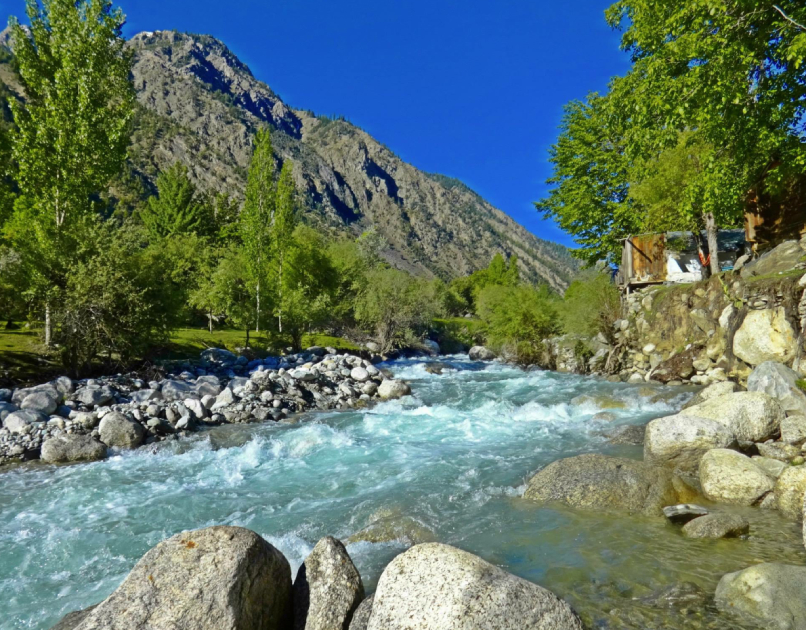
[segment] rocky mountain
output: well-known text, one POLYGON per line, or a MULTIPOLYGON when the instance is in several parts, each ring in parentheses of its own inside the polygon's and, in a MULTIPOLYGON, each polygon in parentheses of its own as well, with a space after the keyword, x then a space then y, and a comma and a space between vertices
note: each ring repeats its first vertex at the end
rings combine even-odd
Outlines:
MULTIPOLYGON (((139 105, 130 155, 130 175, 116 187, 116 197, 131 201, 152 192, 157 173, 179 160, 187 165, 201 190, 224 191, 242 197, 256 129, 267 124, 272 127, 274 148, 279 161, 293 160, 295 180, 304 199, 304 220, 324 230, 357 235, 373 226, 390 244, 384 255, 393 265, 426 276, 453 278, 486 266, 496 252, 519 256, 522 276, 534 282, 543 281, 562 291, 578 269, 565 247, 537 238, 457 180, 420 171, 400 158, 364 131, 344 120, 336 120, 289 107, 221 42, 209 36, 163 31, 137 34, 129 43, 134 55, 133 76, 139 105)), ((7 80, 9 73, 0 71, 0 80, 7 80)))

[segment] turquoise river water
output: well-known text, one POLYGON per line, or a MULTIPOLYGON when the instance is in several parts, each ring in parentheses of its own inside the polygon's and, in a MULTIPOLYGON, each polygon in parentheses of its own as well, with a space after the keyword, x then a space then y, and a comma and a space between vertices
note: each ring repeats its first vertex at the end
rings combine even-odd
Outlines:
MULTIPOLYGON (((659 589, 686 581, 698 585, 708 597, 722 574, 768 559, 806 565, 806 556, 797 526, 768 511, 746 510, 752 526, 749 540, 689 541, 661 518, 582 512, 556 506, 538 506, 520 498, 526 480, 538 469, 559 458, 589 451, 641 458, 641 447, 610 446, 601 433, 617 424, 635 424, 676 411, 690 395, 686 390, 610 383, 596 378, 517 369, 496 363, 471 363, 463 355, 446 358, 455 369, 430 375, 421 361, 399 361, 389 366, 399 377, 411 380, 413 396, 362 411, 308 414, 295 423, 220 427, 185 440, 118 454, 103 462, 61 467, 29 465, 0 474, 0 629, 49 628, 65 613, 99 602, 115 589, 139 558, 154 544, 180 531, 218 524, 240 525, 257 531, 286 555, 294 572, 319 538, 329 534, 345 539, 365 527, 377 512, 410 516, 437 540, 461 547, 567 598, 590 628, 744 628, 736 622, 722 617, 708 600, 689 609, 656 607, 645 600, 659 589), (592 419, 600 408, 571 400, 583 394, 604 394, 624 403, 610 420, 592 419)), ((403 541, 355 542, 347 546, 371 593, 384 566, 406 547, 403 541)))

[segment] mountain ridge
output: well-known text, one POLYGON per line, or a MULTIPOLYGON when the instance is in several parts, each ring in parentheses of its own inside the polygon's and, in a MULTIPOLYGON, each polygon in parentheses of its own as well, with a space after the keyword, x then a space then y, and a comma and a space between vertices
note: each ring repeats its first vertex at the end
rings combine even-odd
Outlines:
MULTIPOLYGON (((395 266, 426 277, 440 277, 446 280, 486 267, 495 253, 519 256, 522 277, 532 282, 544 282, 561 292, 569 284, 579 267, 564 246, 537 238, 458 179, 417 169, 363 130, 343 119, 333 119, 288 106, 267 84, 257 79, 248 67, 224 43, 209 35, 185 34, 173 30, 137 33, 127 44, 133 55, 132 73, 138 104, 129 156, 129 173, 113 186, 113 195, 122 207, 133 206, 153 191, 157 174, 178 160, 184 163, 201 191, 225 191, 242 199, 252 148, 252 138, 260 126, 270 124, 277 163, 290 159, 294 165, 294 177, 306 208, 302 219, 329 233, 354 235, 373 227, 389 242, 384 257, 395 266)), ((8 72, 0 74, 0 80, 7 82, 8 72)))

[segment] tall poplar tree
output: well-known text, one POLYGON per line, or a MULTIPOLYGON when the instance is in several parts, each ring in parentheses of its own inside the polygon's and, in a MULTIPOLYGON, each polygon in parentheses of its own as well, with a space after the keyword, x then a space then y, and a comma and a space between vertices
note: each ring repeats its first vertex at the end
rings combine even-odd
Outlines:
POLYGON ((182 163, 176 163, 158 176, 156 184, 159 194, 148 199, 148 205, 140 210, 140 218, 154 238, 162 238, 179 234, 195 233, 201 235, 214 231, 214 221, 209 203, 198 198, 195 187, 189 178, 187 169, 182 163))
POLYGON ((277 187, 276 206, 276 211, 272 236, 272 251, 277 271, 278 311, 278 329, 281 334, 283 330, 283 306, 287 256, 289 251, 294 245, 294 231, 296 226, 295 207, 295 199, 296 191, 293 179, 293 169, 291 161, 286 161, 282 167, 277 187))
POLYGON ((273 151, 269 129, 263 128, 256 133, 254 149, 248 176, 245 202, 240 221, 241 234, 255 307, 255 329, 259 332, 262 313, 261 306, 261 298, 267 287, 271 256, 271 235, 274 223, 276 205, 275 174, 273 151))
POLYGON ((51 339, 50 308, 66 285, 70 266, 80 248, 82 230, 91 229, 94 211, 92 199, 107 187, 111 179, 122 168, 130 135, 130 123, 133 113, 134 91, 130 80, 131 60, 122 35, 124 15, 107 0, 27 0, 26 10, 31 28, 23 28, 15 18, 10 19, 11 39, 26 97, 24 102, 10 101, 16 127, 12 132, 13 158, 18 166, 17 174, 20 196, 16 202, 11 231, 15 247, 27 262, 45 304, 46 344, 51 339))

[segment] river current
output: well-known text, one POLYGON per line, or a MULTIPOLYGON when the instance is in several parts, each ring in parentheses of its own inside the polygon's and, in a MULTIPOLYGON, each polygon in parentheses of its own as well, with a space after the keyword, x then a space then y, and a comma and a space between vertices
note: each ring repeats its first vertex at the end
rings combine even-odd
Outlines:
MULTIPOLYGON (((590 628, 744 628, 718 614, 709 600, 721 575, 765 560, 806 564, 799 526, 759 509, 742 511, 752 522, 748 540, 689 541, 661 518, 585 512, 554 506, 538 506, 520 498, 528 478, 543 466, 562 457, 593 451, 640 459, 641 447, 610 445, 602 433, 620 424, 638 424, 677 411, 692 393, 682 389, 610 383, 597 378, 519 369, 497 363, 474 363, 459 355, 440 359, 452 366, 441 374, 428 373, 423 360, 398 361, 387 366, 412 384, 413 396, 360 411, 306 414, 294 422, 228 426, 196 434, 191 438, 117 454, 102 462, 60 467, 30 464, 0 475, 0 629, 48 629, 66 613, 96 603, 113 591, 143 554, 160 541, 180 531, 218 524, 238 525, 257 531, 286 555, 294 572, 320 538, 329 534, 345 540, 382 514, 390 524, 401 518, 421 535, 466 549, 569 600, 590 628), (684 582, 694 583, 707 595, 704 604, 667 608, 651 599, 654 592, 684 582), (608 396, 611 417, 594 417, 603 409, 587 396, 608 396)), ((346 545, 371 593, 384 566, 407 546, 404 540, 373 542, 362 540, 346 545)))

